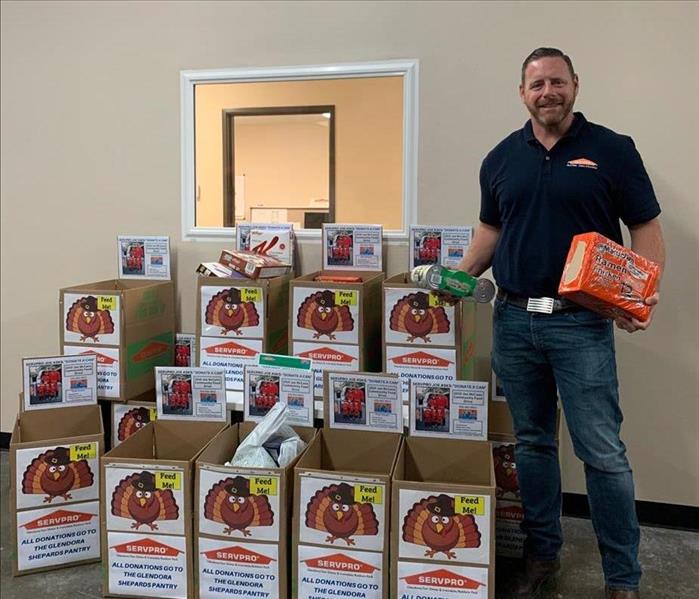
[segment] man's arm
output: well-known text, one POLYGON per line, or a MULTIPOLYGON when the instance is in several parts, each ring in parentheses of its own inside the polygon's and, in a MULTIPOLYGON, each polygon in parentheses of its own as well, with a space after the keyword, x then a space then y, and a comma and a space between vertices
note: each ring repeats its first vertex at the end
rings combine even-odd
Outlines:
MULTIPOLYGON (((647 222, 629 227, 631 242, 631 249, 640 255, 659 264, 661 276, 664 269, 665 261, 665 247, 661 225, 658 217, 647 222)), ((616 322, 617 326, 631 333, 637 330, 644 330, 648 328, 652 319, 652 311, 647 321, 641 322, 635 319, 617 318, 616 322)), ((659 293, 655 294, 646 299, 645 303, 652 306, 658 305, 659 293)))
POLYGON ((473 240, 466 255, 459 264, 457 268, 475 277, 479 276, 491 266, 496 247, 500 234, 500 228, 494 227, 490 225, 480 222, 476 229, 473 240))

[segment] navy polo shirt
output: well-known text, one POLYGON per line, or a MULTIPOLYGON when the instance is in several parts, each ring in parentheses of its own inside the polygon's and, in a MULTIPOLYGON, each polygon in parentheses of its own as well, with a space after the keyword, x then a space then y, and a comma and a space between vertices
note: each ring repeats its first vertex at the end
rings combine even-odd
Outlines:
POLYGON ((485 157, 480 171, 481 201, 480 221, 501 229, 493 260, 493 273, 499 287, 513 294, 530 297, 555 297, 571 241, 576 234, 595 231, 623 245, 620 220, 628 226, 644 223, 658 216, 660 208, 641 158, 631 138, 587 121, 582 113, 575 113, 573 123, 567 133, 548 152, 535 137, 530 122, 506 138, 485 157))

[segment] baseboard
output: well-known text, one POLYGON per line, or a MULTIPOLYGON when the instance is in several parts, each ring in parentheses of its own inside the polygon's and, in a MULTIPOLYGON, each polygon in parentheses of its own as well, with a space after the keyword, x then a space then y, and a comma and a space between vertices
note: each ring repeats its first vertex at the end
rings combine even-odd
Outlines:
MULTIPOLYGON (((636 510, 640 524, 646 526, 680 529, 694 531, 699 531, 699 507, 636 500, 636 510)), ((568 493, 563 493, 563 515, 568 516, 590 519, 590 512, 587 496, 582 494, 568 493)))

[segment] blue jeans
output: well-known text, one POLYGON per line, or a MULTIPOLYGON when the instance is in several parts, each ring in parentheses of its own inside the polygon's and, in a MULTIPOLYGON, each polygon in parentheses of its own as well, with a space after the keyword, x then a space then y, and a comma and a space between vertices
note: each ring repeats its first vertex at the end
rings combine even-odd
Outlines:
POLYGON ((597 536, 606 583, 610 588, 633 590, 638 589, 641 572, 638 556, 640 531, 635 510, 633 480, 624 445, 619 436, 622 415, 618 403, 618 388, 612 322, 587 310, 569 311, 550 314, 533 313, 498 300, 494 307, 492 361, 494 370, 502 383, 512 415, 517 440, 515 454, 524 512, 525 552, 527 556, 545 560, 556 559, 562 544, 560 520, 561 506, 561 485, 557 445, 555 441, 558 391, 576 456, 584 462, 588 497, 593 525, 597 536))

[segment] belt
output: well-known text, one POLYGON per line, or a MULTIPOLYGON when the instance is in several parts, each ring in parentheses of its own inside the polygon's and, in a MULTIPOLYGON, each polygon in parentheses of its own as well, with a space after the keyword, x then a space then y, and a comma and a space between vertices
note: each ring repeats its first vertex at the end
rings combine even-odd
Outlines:
POLYGON ((512 294, 499 288, 497 295, 497 299, 528 311, 537 312, 549 313, 584 310, 584 307, 560 296, 551 298, 531 298, 512 294), (552 305, 551 310, 548 309, 548 305, 552 305))

